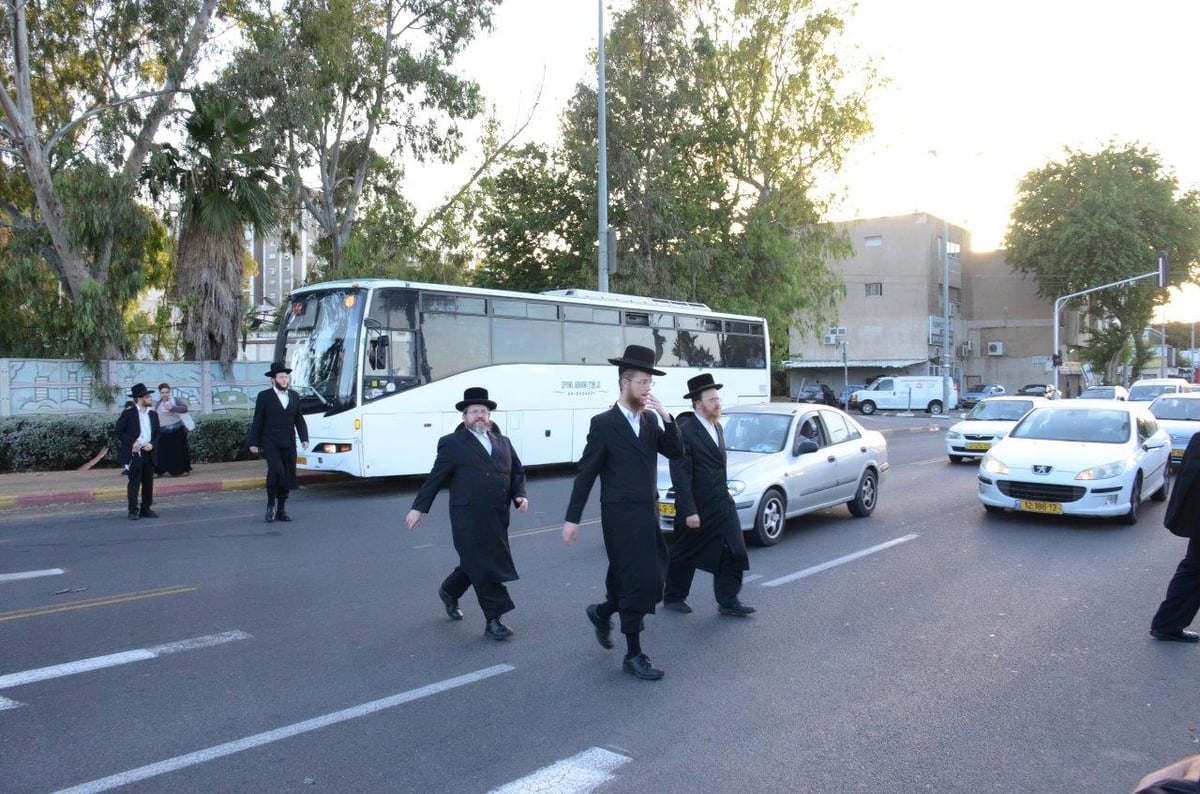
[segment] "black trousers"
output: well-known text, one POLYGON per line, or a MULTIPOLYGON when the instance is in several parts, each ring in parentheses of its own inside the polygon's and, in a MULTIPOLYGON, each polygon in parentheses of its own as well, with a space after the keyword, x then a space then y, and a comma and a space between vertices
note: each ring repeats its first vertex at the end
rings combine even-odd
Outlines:
MULTIPOLYGON (((713 588, 716 601, 720 606, 727 606, 737 601, 743 582, 743 571, 734 565, 734 557, 728 545, 724 545, 716 571, 713 576, 713 588)), ((673 559, 669 562, 665 584, 664 601, 683 601, 688 596, 696 570, 695 566, 680 563, 673 559)))
POLYGON ((456 566, 443 582, 441 588, 454 599, 460 599, 472 585, 474 586, 477 599, 487 621, 495 619, 516 608, 503 582, 473 582, 461 566, 456 566))
POLYGON ((1168 586, 1165 598, 1156 612, 1151 625, 1152 630, 1172 633, 1184 629, 1194 621, 1200 608, 1200 538, 1190 538, 1186 552, 1168 586))
POLYGON ((149 454, 141 453, 130 456, 127 491, 128 507, 129 512, 139 512, 138 497, 139 489, 141 493, 141 510, 149 509, 153 501, 154 462, 149 454))

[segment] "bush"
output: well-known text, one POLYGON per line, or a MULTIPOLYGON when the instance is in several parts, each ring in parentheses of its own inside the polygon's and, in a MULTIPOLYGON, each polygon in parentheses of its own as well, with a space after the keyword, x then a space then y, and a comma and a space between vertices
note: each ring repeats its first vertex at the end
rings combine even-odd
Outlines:
MULTIPOLYGON (((76 469, 88 461, 107 445, 109 450, 102 463, 115 465, 117 459, 114 434, 116 415, 77 414, 56 416, 28 416, 0 418, 0 471, 47 471, 76 469)), ((188 435, 192 463, 206 463, 251 459, 251 455, 243 443, 250 420, 249 415, 244 413, 196 415, 196 429, 188 435)))

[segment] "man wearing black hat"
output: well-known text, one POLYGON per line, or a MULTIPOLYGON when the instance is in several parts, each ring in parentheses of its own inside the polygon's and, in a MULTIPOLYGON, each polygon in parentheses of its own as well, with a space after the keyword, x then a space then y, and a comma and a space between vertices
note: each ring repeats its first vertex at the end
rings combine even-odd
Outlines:
POLYGON ((262 391, 257 396, 253 417, 245 442, 251 453, 257 454, 261 451, 267 463, 267 507, 265 518, 267 522, 293 520, 284 508, 290 489, 296 488, 296 437, 298 433, 303 448, 307 450, 309 442, 307 426, 300 408, 300 398, 297 392, 288 388, 291 369, 285 367, 283 361, 273 363, 266 375, 272 380, 272 387, 262 391))
POLYGON ((739 601, 744 571, 750 568, 737 511, 727 485, 726 453, 721 418, 720 384, 715 383, 711 374, 705 373, 689 379, 686 398, 691 400, 695 413, 680 415, 679 424, 686 454, 670 463, 676 510, 663 603, 665 609, 682 613, 693 612, 686 600, 696 568, 713 573, 713 587, 720 614, 747 618, 756 609, 739 601))
POLYGON ((657 518, 657 454, 673 459, 683 455, 683 445, 675 422, 652 391, 652 376, 666 374, 654 368, 654 350, 630 344, 621 358, 608 360, 619 367, 620 398, 614 408, 593 417, 566 513, 562 534, 567 545, 576 539, 582 512, 597 476, 601 481, 601 524, 609 564, 605 580, 606 594, 604 602, 588 606, 586 611, 601 647, 612 648, 611 615, 617 613, 628 646, 622 669, 643 680, 657 680, 664 676, 641 650, 640 639, 645 614, 652 613, 662 597, 667 551, 657 518), (650 411, 662 417, 662 427, 650 411))
POLYGON ((406 518, 406 526, 412 531, 419 525, 442 487, 448 485, 453 543, 459 555, 459 563, 440 585, 438 594, 451 620, 461 620, 464 616, 457 602, 472 585, 485 618, 485 636, 495 640, 507 640, 513 633, 499 618, 515 608, 504 583, 518 579, 508 542, 509 503, 522 512, 528 511, 524 469, 509 439, 499 433, 489 416, 497 406, 484 388, 474 387, 465 390, 463 400, 455 404, 464 421, 451 433, 439 439, 435 464, 418 493, 406 518))
POLYGON ((157 513, 151 509, 153 498, 153 480, 154 472, 153 451, 158 442, 159 432, 159 422, 156 412, 152 408, 153 393, 142 383, 136 383, 130 393, 133 403, 124 409, 116 422, 115 433, 117 440, 118 461, 125 467, 129 479, 127 490, 129 520, 157 517, 157 513), (139 510, 138 497, 141 490, 141 504, 139 510))

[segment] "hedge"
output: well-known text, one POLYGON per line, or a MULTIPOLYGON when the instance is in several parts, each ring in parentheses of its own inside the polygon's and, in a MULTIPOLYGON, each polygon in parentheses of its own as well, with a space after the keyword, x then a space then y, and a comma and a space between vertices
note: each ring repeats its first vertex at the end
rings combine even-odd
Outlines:
MULTIPOLYGON (((0 417, 0 472, 73 470, 86 463, 107 446, 108 452, 99 465, 116 465, 114 430, 117 417, 110 415, 80 414, 55 416, 0 417)), ((251 459, 250 453, 243 443, 251 419, 245 412, 227 414, 195 415, 196 427, 188 436, 192 463, 207 463, 251 459)))

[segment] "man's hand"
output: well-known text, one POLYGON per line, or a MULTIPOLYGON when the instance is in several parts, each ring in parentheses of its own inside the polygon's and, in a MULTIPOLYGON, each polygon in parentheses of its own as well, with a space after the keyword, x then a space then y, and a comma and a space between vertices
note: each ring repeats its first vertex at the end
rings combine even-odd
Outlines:
POLYGON ((568 545, 574 542, 578 535, 579 531, 579 524, 567 521, 563 523, 562 535, 564 543, 568 545))
POLYGON ((700 529, 700 519, 697 513, 686 517, 685 522, 686 526, 690 529, 700 529))
POLYGON ((407 527, 410 531, 416 529, 422 521, 424 514, 416 509, 411 509, 406 516, 405 521, 407 527))
POLYGON ((304 450, 307 450, 309 447, 309 441, 303 441, 302 440, 301 445, 304 450))
POLYGON ((529 505, 529 500, 525 497, 517 497, 515 500, 516 507, 519 512, 524 513, 528 511, 529 505))
POLYGON ((256 446, 252 445, 248 447, 251 453, 256 455, 259 454, 259 448, 256 446))
POLYGON ((670 422, 671 417, 661 401, 654 394, 647 394, 645 398, 645 404, 661 416, 664 422, 670 422))

